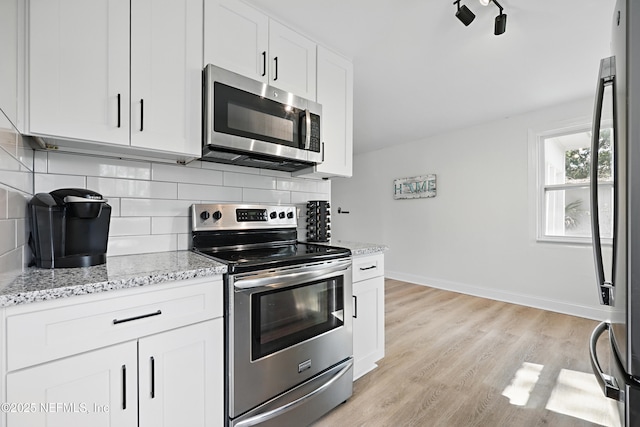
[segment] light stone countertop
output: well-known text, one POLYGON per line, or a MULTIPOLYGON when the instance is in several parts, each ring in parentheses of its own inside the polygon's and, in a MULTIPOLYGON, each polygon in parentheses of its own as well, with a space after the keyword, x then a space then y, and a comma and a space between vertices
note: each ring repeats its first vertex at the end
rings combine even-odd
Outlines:
POLYGON ((5 274, 0 277, 0 307, 10 306, 87 294, 103 292, 118 289, 130 288, 172 281, 224 274, 227 270, 226 265, 189 251, 174 251, 155 253, 107 257, 106 264, 89 267, 52 269, 45 269, 32 267, 13 274, 5 274))
POLYGON ((384 252, 389 249, 387 245, 369 243, 357 242, 341 240, 331 240, 330 246, 342 247, 351 250, 353 256, 367 255, 372 254, 384 252))

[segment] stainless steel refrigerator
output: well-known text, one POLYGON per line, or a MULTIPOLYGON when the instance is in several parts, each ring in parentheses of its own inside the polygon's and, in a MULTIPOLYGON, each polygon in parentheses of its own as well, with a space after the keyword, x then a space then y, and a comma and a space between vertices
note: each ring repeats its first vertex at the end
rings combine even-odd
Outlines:
POLYGON ((601 303, 611 308, 609 320, 600 324, 593 332, 590 343, 591 363, 597 379, 606 396, 619 402, 620 418, 624 426, 640 426, 640 0, 618 0, 613 14, 612 37, 612 57, 601 60, 594 113, 591 154, 591 211, 594 254, 596 269, 597 285, 601 303), (598 213, 598 189, 597 173, 600 130, 605 116, 610 116, 613 128, 613 201, 614 210, 610 268, 604 268, 603 258, 598 213), (606 332, 609 336, 610 346, 608 366, 602 366, 596 352, 597 341, 606 332), (609 95, 611 99, 610 107, 603 107, 603 102, 609 95))

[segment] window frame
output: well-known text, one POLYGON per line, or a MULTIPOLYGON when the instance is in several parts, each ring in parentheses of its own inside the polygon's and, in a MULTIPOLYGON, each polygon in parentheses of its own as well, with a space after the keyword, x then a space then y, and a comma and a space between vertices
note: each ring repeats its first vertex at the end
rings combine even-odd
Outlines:
MULTIPOLYGON (((590 183, 545 184, 546 174, 545 165, 545 140, 554 137, 559 137, 584 132, 588 132, 592 130, 592 120, 586 118, 567 126, 551 128, 534 132, 533 137, 535 144, 535 200, 536 209, 535 218, 535 238, 536 242, 585 245, 592 245, 592 236, 583 237, 577 236, 566 236, 548 235, 545 233, 546 227, 546 207, 545 196, 549 190, 553 191, 579 189, 589 189, 590 183)), ((601 243, 604 245, 612 245, 612 237, 601 237, 601 243)), ((602 120, 602 129, 609 128, 613 126, 612 120, 602 120)), ((598 186, 609 187, 613 190, 613 181, 609 182, 600 182, 598 186)))

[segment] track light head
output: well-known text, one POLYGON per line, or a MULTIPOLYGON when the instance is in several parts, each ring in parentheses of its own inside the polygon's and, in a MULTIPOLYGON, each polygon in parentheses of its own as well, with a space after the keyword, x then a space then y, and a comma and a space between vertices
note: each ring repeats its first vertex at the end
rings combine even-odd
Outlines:
POLYGON ((499 35, 503 34, 506 31, 507 15, 502 13, 495 17, 494 35, 499 35))
POLYGON ((466 27, 475 19, 475 16, 466 5, 460 6, 460 0, 453 1, 457 6, 457 11, 455 15, 466 27))

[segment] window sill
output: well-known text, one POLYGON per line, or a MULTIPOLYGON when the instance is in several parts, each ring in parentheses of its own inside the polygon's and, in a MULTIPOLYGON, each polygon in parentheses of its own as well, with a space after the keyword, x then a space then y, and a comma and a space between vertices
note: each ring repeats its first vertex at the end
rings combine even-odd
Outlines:
MULTIPOLYGON (((536 238, 536 242, 541 243, 563 244, 570 245, 592 246, 592 241, 590 237, 586 238, 577 237, 555 236, 539 236, 536 238)), ((612 246, 612 238, 602 238, 601 241, 602 245, 607 246, 612 246)))

